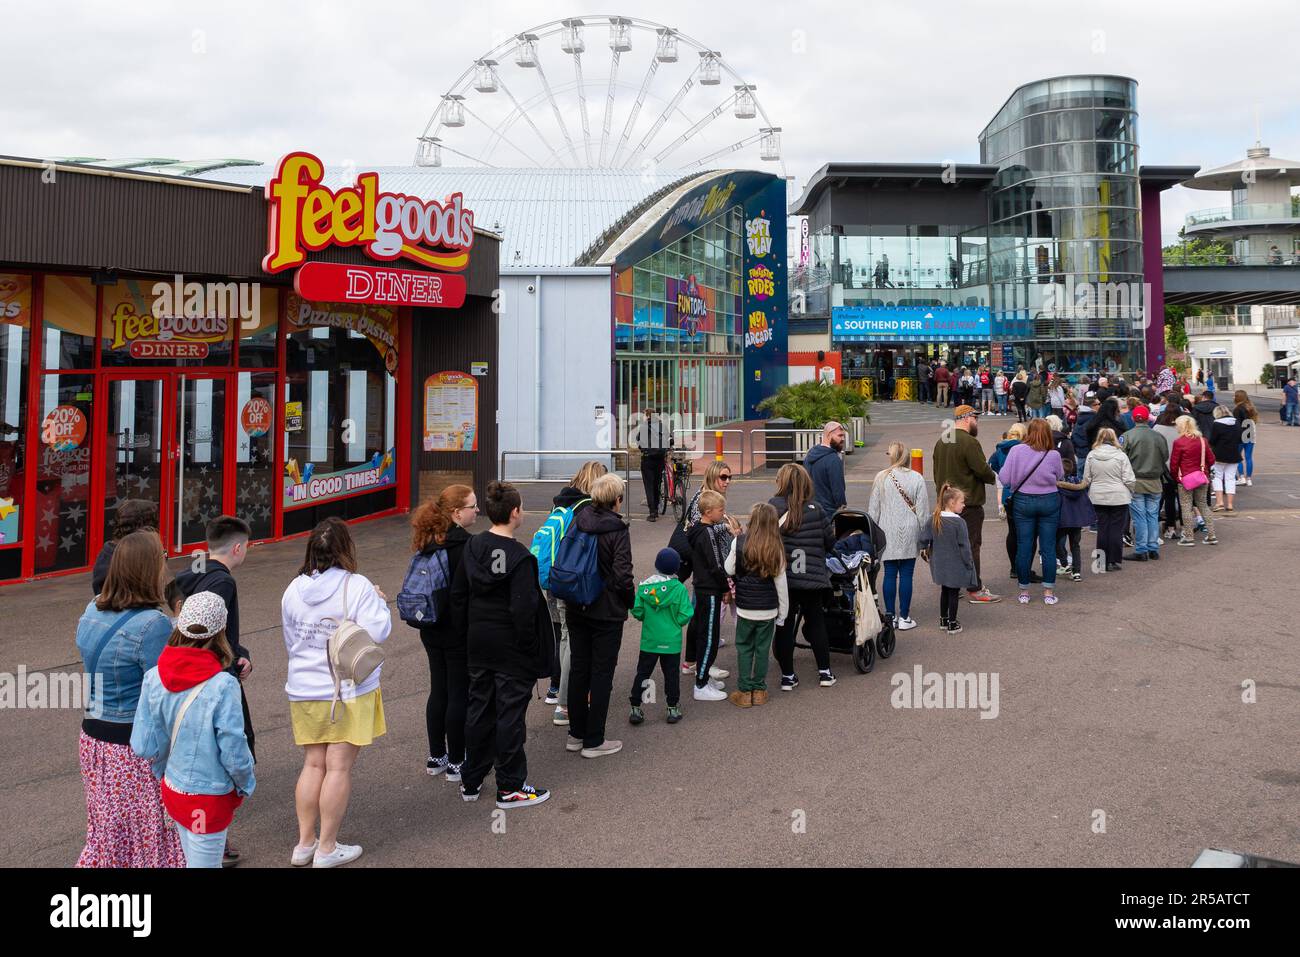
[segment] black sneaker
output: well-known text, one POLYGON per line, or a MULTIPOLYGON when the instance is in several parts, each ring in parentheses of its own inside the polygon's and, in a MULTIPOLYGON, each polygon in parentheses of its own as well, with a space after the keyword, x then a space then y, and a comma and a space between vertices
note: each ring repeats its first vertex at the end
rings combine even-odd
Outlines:
POLYGON ((556 705, 559 701, 559 688, 552 686, 548 689, 543 703, 549 705, 556 705))
POLYGON ((782 675, 780 679, 780 691, 792 691, 798 686, 799 682, 797 675, 789 675, 791 676, 782 675))
POLYGON ((952 620, 949 624, 947 630, 947 634, 957 634, 963 631, 961 624, 957 620, 952 620))
POLYGON ((633 725, 639 725, 643 723, 645 719, 644 712, 640 706, 632 706, 630 710, 629 723, 633 725))
POLYGON ((446 771, 446 781, 454 783, 462 781, 462 771, 464 760, 460 763, 455 763, 449 762, 446 771))
POLYGON ((1123 561, 1131 561, 1144 562, 1149 560, 1148 554, 1144 552, 1145 553, 1128 553, 1123 556, 1123 561))
POLYGON ((481 787, 476 787, 468 790, 462 782, 459 789, 462 800, 466 802, 475 802, 479 799, 481 787))
POLYGON ((1160 554, 1158 550, 1146 552, 1147 560, 1151 561, 1155 561, 1160 560, 1160 554))
POLYGON ((667 723, 674 724, 682 720, 683 714, 682 709, 678 706, 669 706, 667 709, 667 723))
POLYGON ((431 776, 436 776, 444 772, 447 768, 449 761, 447 754, 438 758, 428 757, 426 764, 426 773, 431 776))
POLYGON ((947 631, 949 626, 949 619, 941 617, 940 622, 940 627, 941 631, 947 631))
POLYGON ((549 789, 535 787, 525 784, 515 790, 497 792, 496 807, 503 809, 531 806, 545 802, 549 797, 549 789))
POLYGON ((830 687, 834 685, 837 680, 831 671, 828 669, 823 671, 819 671, 819 685, 822 687, 830 687))

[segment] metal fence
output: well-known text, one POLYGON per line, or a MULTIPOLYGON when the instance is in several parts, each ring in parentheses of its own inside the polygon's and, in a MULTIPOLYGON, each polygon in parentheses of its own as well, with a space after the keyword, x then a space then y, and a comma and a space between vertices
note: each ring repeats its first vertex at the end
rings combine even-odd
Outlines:
POLYGON ((507 450, 501 452, 498 473, 498 480, 507 481, 513 484, 533 484, 566 481, 572 471, 561 476, 521 478, 507 476, 506 467, 507 458, 512 456, 523 457, 561 459, 572 458, 580 460, 573 467, 573 472, 583 461, 611 459, 620 455, 623 459, 623 471, 626 483, 631 484, 631 452, 623 449, 574 450, 537 449, 533 450, 507 450))

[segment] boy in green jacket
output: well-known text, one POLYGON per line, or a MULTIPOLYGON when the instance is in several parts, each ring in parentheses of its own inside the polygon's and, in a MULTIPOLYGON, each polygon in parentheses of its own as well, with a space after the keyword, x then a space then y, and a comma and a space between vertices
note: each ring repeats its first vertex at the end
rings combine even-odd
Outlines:
POLYGON ((641 642, 636 676, 630 694, 631 711, 628 721, 636 726, 644 722, 643 701, 643 687, 652 674, 657 663, 661 668, 668 708, 667 723, 677 723, 683 716, 679 705, 680 689, 680 657, 682 649, 682 630, 693 618, 694 608, 686 586, 676 577, 680 567, 680 556, 675 549, 665 548, 658 553, 655 563, 656 572, 637 587, 632 616, 642 623, 641 642))

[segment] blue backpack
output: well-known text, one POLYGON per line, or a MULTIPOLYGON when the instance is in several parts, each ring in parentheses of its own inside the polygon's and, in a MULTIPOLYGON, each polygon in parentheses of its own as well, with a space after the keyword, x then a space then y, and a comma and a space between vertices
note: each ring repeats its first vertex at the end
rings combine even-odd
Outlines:
POLYGON ((598 555, 598 539, 596 535, 574 528, 561 541, 549 574, 549 591, 555 599, 569 601, 583 607, 591 605, 602 593, 604 584, 599 572, 598 555))
POLYGON ((448 555, 445 549, 440 549, 429 556, 420 552, 413 556, 396 601, 399 614, 402 620, 414 627, 436 624, 447 606, 451 577, 448 555))
POLYGON ((570 527, 578 506, 591 501, 588 497, 575 503, 570 507, 556 506, 535 534, 530 547, 530 553, 537 559, 540 588, 550 591, 550 573, 561 543, 570 527))

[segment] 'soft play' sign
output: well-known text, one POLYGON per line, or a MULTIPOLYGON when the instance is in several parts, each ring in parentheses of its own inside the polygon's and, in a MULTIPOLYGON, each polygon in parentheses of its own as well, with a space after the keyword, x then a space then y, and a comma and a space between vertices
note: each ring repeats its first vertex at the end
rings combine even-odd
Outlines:
POLYGON ((444 202, 379 191, 377 172, 358 174, 355 185, 334 190, 323 185, 324 166, 316 156, 305 152, 292 152, 280 160, 275 176, 264 187, 268 206, 268 245, 262 268, 272 274, 304 264, 307 252, 333 246, 362 246, 369 257, 383 261, 406 259, 438 270, 459 271, 466 269, 474 239, 474 214, 464 207, 462 193, 451 194, 444 202))

